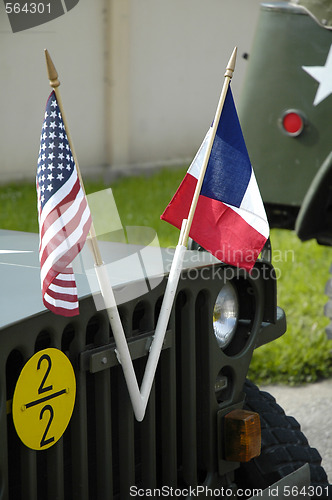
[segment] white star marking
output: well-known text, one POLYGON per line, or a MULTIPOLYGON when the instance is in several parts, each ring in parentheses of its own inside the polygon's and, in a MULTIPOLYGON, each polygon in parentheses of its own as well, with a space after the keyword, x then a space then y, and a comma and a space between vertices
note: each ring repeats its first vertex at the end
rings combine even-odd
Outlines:
POLYGON ((317 90, 313 104, 315 106, 317 105, 330 95, 332 92, 332 43, 324 66, 302 66, 303 70, 305 71, 312 77, 319 82, 319 86, 317 90))

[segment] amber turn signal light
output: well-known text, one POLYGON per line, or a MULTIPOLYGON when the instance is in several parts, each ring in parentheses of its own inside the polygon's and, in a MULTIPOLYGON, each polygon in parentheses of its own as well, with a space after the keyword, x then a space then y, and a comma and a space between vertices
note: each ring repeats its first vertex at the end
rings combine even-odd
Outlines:
POLYGON ((232 411, 225 416, 224 421, 225 456, 226 461, 248 462, 253 458, 259 456, 261 451, 261 432, 260 419, 257 413, 239 409, 232 411))

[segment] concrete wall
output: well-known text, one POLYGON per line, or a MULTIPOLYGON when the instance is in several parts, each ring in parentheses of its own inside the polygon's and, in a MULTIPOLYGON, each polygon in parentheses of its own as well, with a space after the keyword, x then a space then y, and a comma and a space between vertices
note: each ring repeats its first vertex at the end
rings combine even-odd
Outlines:
POLYGON ((246 63, 241 56, 250 49, 259 12, 260 0, 81 0, 76 7, 64 15, 44 25, 13 34, 2 1, 0 5, 0 180, 34 178, 39 145, 39 139, 46 100, 50 90, 46 73, 43 50, 48 49, 58 71, 61 84, 60 90, 82 172, 95 172, 188 162, 193 157, 214 115, 223 80, 224 69, 234 46, 238 46, 239 54, 232 86, 235 99, 239 98, 246 63))

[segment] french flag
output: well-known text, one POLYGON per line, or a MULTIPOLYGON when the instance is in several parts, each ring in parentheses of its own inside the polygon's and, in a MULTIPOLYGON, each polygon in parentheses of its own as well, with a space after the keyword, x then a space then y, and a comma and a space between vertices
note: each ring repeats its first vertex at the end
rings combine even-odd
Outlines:
MULTIPOLYGON (((229 86, 214 140, 190 232, 190 237, 222 262, 243 268, 249 271, 255 263, 269 235, 269 227, 264 207, 248 154, 236 110, 231 90, 229 86)), ((182 219, 187 219, 197 182, 199 177, 212 129, 211 127, 176 193, 160 218, 181 229, 182 219)))

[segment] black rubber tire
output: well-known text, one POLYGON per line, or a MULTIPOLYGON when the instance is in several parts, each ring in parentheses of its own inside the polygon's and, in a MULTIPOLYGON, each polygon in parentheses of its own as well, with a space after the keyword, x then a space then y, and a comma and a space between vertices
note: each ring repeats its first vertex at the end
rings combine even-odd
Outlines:
MULTIPOLYGON (((329 318, 330 322, 326 329, 327 338, 332 340, 332 279, 329 279, 326 284, 325 290, 325 294, 327 295, 329 300, 328 301, 325 305, 324 309, 324 313, 327 318, 329 318)), ((332 273, 332 266, 330 269, 330 273, 332 273)))
MULTIPOLYGON (((240 486, 248 488, 260 488, 264 489, 296 470, 306 463, 310 466, 311 482, 312 486, 323 486, 323 495, 319 495, 319 498, 332 498, 331 485, 327 489, 328 483, 327 475, 321 464, 321 457, 316 449, 311 448, 297 421, 292 417, 286 415, 284 411, 276 402, 275 398, 267 392, 260 391, 253 383, 247 381, 244 388, 246 396, 245 409, 259 413, 261 422, 262 438, 262 444, 260 456, 241 466, 236 473, 236 483, 240 486)), ((314 488, 313 490, 320 493, 320 489, 314 488)))

